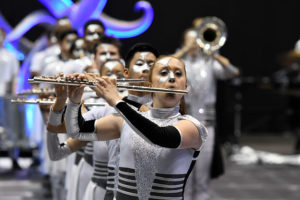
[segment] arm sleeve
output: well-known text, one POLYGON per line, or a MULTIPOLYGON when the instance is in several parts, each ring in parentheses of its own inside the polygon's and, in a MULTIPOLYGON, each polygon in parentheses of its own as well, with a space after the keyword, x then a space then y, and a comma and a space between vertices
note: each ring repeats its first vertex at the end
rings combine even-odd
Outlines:
POLYGON ((62 143, 59 142, 58 134, 57 134, 47 131, 47 148, 48 154, 51 160, 54 161, 60 160, 66 157, 72 153, 71 149, 70 148, 66 142, 62 143))
MULTIPOLYGON (((54 161, 60 160, 66 157, 72 153, 71 149, 70 148, 67 144, 66 142, 62 143, 60 143, 58 136, 58 134, 47 131, 47 148, 48 154, 51 160, 54 161)), ((61 112, 54 112, 51 106, 48 121, 48 123, 54 126, 57 126, 61 124, 62 123, 65 110, 64 108, 61 112)))
POLYGON ((239 72, 238 68, 231 64, 230 63, 227 67, 223 67, 218 61, 214 60, 213 65, 214 72, 217 78, 223 80, 229 79, 232 78, 239 72))
POLYGON ((76 139, 84 141, 98 141, 98 138, 96 133, 95 132, 95 124, 96 120, 90 120, 86 121, 82 116, 81 109, 81 104, 75 104, 70 101, 69 100, 67 107, 65 116, 66 128, 68 136, 73 138, 76 139))
POLYGON ((154 144, 158 145, 162 147, 173 148, 178 148, 181 144, 181 134, 177 128, 173 126, 160 127, 155 123, 144 117, 133 109, 123 101, 119 101, 115 106, 115 108, 122 116, 126 121, 136 132, 138 134, 147 141, 154 144))

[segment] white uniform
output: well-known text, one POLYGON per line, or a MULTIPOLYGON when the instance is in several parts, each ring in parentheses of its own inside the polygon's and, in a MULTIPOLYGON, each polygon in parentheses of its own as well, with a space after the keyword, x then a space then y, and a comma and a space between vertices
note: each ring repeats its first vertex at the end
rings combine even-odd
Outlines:
MULTIPOLYGON (((198 155, 200 150, 188 149, 175 149, 160 147, 160 146, 149 143, 140 136, 125 122, 124 123, 120 140, 120 157, 118 179, 117 200, 130 199, 138 200, 159 199, 166 199, 179 200, 183 199, 184 188, 187 178, 198 155)), ((175 124, 180 120, 188 120, 195 124, 203 141, 206 139, 206 131, 203 125, 193 117, 186 115, 180 115, 178 106, 173 108, 155 109, 153 108, 149 111, 139 113, 160 126, 166 126, 175 124)))
POLYGON ((92 61, 90 57, 84 56, 86 57, 80 58, 82 59, 77 59, 71 60, 65 63, 65 65, 63 71, 66 74, 78 73, 82 73, 84 69, 88 66, 92 65, 92 61))
POLYGON ((5 144, 9 149, 15 145, 16 141, 22 139, 22 134, 19 130, 23 128, 19 122, 23 120, 19 118, 21 113, 19 112, 18 105, 11 104, 10 99, 13 94, 13 84, 16 84, 17 80, 17 76, 19 69, 19 62, 16 58, 14 54, 2 47, 0 47, 0 128, 1 128, 0 132, 5 132, 4 143, 0 145, 5 148, 5 144))
POLYGON ((193 171, 187 183, 185 195, 185 200, 205 200, 209 198, 208 188, 210 177, 210 169, 214 144, 215 130, 214 126, 216 113, 215 109, 216 97, 217 79, 226 79, 232 77, 236 71, 236 68, 231 65, 228 67, 223 67, 219 62, 212 58, 205 60, 204 56, 200 54, 194 58, 188 57, 184 57, 183 60, 185 63, 189 88, 189 93, 185 97, 189 114, 190 114, 200 121, 205 121, 208 132, 208 137, 206 143, 203 148, 193 171))
POLYGON ((17 80, 17 76, 19 69, 19 62, 13 53, 9 52, 9 51, 2 47, 0 47, 0 96, 12 95, 12 83, 16 82, 17 80))

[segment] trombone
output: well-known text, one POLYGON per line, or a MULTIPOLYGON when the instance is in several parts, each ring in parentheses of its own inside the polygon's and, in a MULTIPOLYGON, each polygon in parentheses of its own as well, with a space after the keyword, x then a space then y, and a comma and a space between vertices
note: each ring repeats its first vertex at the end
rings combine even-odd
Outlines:
POLYGON ((227 29, 225 23, 220 19, 216 17, 205 17, 201 22, 195 29, 196 35, 196 41, 197 43, 206 55, 210 55, 212 54, 219 49, 225 44, 227 37, 227 29))

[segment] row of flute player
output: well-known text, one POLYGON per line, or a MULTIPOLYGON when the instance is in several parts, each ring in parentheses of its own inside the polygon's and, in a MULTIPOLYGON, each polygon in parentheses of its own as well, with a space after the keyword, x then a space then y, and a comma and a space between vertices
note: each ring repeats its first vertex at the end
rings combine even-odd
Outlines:
MULTIPOLYGON (((223 167, 211 169, 213 151, 221 153, 214 134, 215 120, 216 80, 231 78, 239 74, 239 70, 230 63, 228 59, 215 52, 204 51, 199 45, 197 29, 202 20, 194 27, 185 32, 182 46, 175 54, 160 56, 157 50, 149 44, 139 43, 133 46, 129 51, 124 61, 120 54, 120 43, 117 39, 103 35, 105 28, 100 21, 93 20, 86 23, 83 38, 79 38, 76 31, 70 29, 67 18, 63 18, 64 23, 58 21, 55 30, 59 42, 52 45, 45 50, 36 53, 32 60, 32 76, 41 75, 62 77, 72 80, 98 80, 94 89, 97 95, 89 93, 84 93, 84 85, 79 86, 55 85, 55 100, 52 106, 41 106, 47 129, 43 142, 46 144, 47 154, 50 160, 46 160, 45 174, 49 174, 51 178, 53 199, 166 199, 209 199, 209 184, 210 178, 220 176, 224 171, 223 167), (153 92, 122 90, 117 88, 114 78, 125 78, 134 79, 146 79, 150 82, 152 87, 173 90, 189 90, 188 94, 153 92), (88 102, 106 102, 110 105, 98 107, 84 107, 81 101, 88 102), (101 77, 92 74, 99 73, 101 77)), ((42 83, 36 87, 46 88, 54 87, 50 84, 42 83)), ((217 160, 218 166, 222 166, 222 160, 217 160)), ((143 82, 137 84, 143 87, 143 82)))

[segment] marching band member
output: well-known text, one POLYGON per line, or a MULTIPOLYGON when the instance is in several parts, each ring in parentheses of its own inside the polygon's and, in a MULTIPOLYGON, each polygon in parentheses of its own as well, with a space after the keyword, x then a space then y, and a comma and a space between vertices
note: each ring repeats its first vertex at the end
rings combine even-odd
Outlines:
MULTIPOLYGON (((145 200, 151 198, 169 199, 170 196, 175 199, 183 199, 184 186, 193 165, 206 138, 206 128, 198 121, 194 118, 188 115, 184 115, 184 110, 181 103, 183 99, 183 94, 173 94, 157 93, 153 94, 153 99, 152 108, 146 112, 137 112, 127 105, 118 94, 115 84, 109 78, 96 78, 100 82, 97 86, 96 90, 99 95, 106 99, 106 101, 118 111, 119 115, 111 115, 97 120, 85 121, 80 112, 80 107, 81 97, 84 89, 84 85, 79 87, 70 86, 69 101, 66 112, 66 125, 67 133, 75 138, 83 140, 110 140, 120 138, 120 155, 118 179, 118 187, 116 199, 140 199, 145 200)), ((177 58, 168 56, 159 58, 151 69, 149 79, 153 87, 173 89, 186 89, 187 83, 185 68, 184 63, 177 58)))

